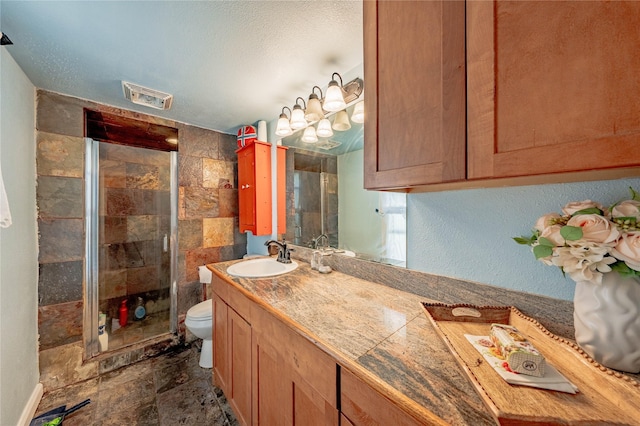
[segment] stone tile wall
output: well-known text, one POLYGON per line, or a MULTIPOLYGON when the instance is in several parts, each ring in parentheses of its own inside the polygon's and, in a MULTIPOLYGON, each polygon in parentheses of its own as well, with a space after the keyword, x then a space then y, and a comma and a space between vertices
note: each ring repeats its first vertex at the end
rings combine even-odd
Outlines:
POLYGON ((286 240, 302 246, 309 246, 311 240, 319 236, 321 232, 321 205, 320 172, 325 172, 328 179, 325 196, 325 233, 329 239, 329 244, 333 247, 338 247, 338 190, 337 157, 333 155, 329 155, 297 148, 291 148, 287 150, 286 163, 286 191, 287 231, 285 235, 286 240), (296 201, 296 195, 294 185, 294 178, 297 174, 299 180, 301 199, 296 201))
MULTIPOLYGON (((170 153, 107 143, 100 145, 99 178, 104 190, 104 196, 99 199, 99 240, 98 251, 102 267, 100 273, 99 310, 107 315, 107 329, 112 339, 111 318, 119 318, 119 307, 122 300, 126 300, 129 307, 135 307, 139 296, 144 301, 147 315, 170 311, 170 254, 163 251, 163 235, 169 235, 171 230, 170 187, 170 153)), ((134 321, 134 309, 129 309, 129 321, 134 321)), ((109 346, 114 348, 113 339, 109 346)), ((164 332, 169 331, 165 324, 164 332)))
MULTIPOLYGON (((84 107, 153 123, 177 127, 179 134, 179 154, 178 295, 179 337, 168 341, 170 345, 186 337, 184 319, 187 309, 205 297, 203 286, 199 283, 197 265, 240 258, 246 253, 246 236, 238 232, 236 137, 164 119, 41 90, 37 94, 36 128, 38 185, 37 190, 39 245, 39 319, 41 380, 47 390, 85 379, 109 367, 139 360, 141 354, 156 354, 157 348, 147 351, 138 348, 135 357, 128 353, 102 357, 100 366, 90 367, 97 361, 82 361, 82 348, 84 237, 84 107), (68 372, 69 365, 77 366, 78 373, 68 372)), ((105 226, 114 231, 110 238, 118 240, 131 231, 132 225, 117 217, 105 218, 105 226)), ((150 169, 143 166, 129 166, 138 168, 136 185, 143 187, 166 180, 168 175, 148 173, 150 169)), ((125 174, 120 163, 114 162, 108 177, 116 198, 118 189, 122 189, 125 174)), ((116 294, 124 289, 112 286, 109 291, 116 294)), ((135 230, 144 230, 144 224, 137 224, 135 230)), ((117 158, 117 148, 113 148, 113 158, 117 158)))

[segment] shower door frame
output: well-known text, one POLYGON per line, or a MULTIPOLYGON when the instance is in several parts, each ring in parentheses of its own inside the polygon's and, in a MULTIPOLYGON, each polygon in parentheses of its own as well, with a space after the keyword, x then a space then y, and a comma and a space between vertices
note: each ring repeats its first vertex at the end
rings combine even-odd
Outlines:
MULTIPOLYGON (((100 141, 85 137, 85 171, 84 175, 85 189, 85 253, 84 286, 83 334, 84 348, 84 360, 89 359, 100 354, 98 338, 99 288, 99 227, 98 223, 99 213, 99 147, 100 141)), ((177 237, 178 221, 178 151, 170 151, 170 234, 169 238, 170 258, 170 328, 169 333, 177 334, 177 289, 178 241, 177 237)))

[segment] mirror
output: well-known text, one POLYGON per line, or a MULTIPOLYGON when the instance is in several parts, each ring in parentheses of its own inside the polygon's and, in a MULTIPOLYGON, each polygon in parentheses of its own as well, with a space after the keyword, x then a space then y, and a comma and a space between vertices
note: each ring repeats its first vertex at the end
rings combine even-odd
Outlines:
MULTIPOLYGON (((333 136, 314 143, 302 143, 300 130, 282 140, 283 145, 288 146, 286 170, 287 182, 287 231, 285 239, 301 246, 315 248, 316 239, 323 234, 327 236, 328 243, 331 247, 353 253, 360 258, 400 266, 406 266, 406 193, 368 191, 363 189, 364 163, 363 151, 364 133, 362 124, 351 122, 351 129, 341 132, 335 131, 333 136)), ((354 107, 352 104, 347 110, 350 118, 354 107)))

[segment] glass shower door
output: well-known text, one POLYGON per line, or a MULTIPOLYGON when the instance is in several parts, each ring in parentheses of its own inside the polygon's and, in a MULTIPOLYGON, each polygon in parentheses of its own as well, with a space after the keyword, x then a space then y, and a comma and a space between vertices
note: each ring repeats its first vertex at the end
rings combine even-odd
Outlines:
POLYGON ((90 266, 87 294, 91 311, 84 327, 90 327, 88 346, 92 354, 116 349, 175 330, 175 302, 172 298, 173 274, 175 262, 176 206, 176 153, 88 140, 91 165, 91 173, 87 175, 91 188, 87 202, 87 262, 90 266))

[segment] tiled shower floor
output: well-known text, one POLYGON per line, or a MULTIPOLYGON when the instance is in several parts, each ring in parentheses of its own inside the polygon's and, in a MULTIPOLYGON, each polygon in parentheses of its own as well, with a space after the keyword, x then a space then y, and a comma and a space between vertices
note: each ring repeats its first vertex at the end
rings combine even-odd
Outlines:
POLYGON ((46 393, 41 400, 36 415, 62 405, 70 407, 90 397, 91 403, 66 417, 63 424, 66 426, 83 425, 221 425, 235 426, 237 422, 221 390, 212 384, 212 369, 203 369, 198 365, 199 351, 195 345, 181 347, 167 354, 140 362, 111 372, 97 378, 46 393))
POLYGON ((110 331, 109 336, 109 350, 112 351, 128 345, 136 343, 146 339, 154 337, 170 331, 170 313, 168 310, 149 315, 140 321, 131 321, 125 327, 119 328, 115 331, 110 331))

